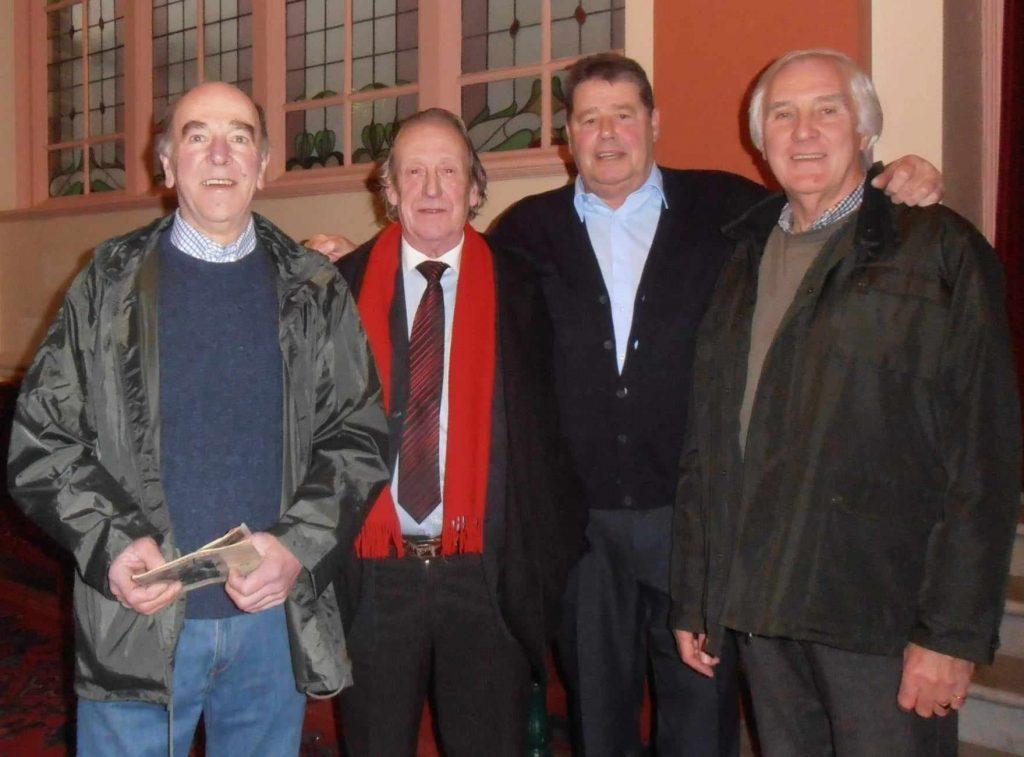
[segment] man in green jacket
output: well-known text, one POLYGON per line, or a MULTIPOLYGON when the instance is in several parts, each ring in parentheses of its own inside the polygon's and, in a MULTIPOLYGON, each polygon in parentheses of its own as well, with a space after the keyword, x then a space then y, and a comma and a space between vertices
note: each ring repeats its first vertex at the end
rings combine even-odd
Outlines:
POLYGON ((825 49, 789 53, 767 69, 753 92, 750 109, 751 139, 763 153, 786 195, 767 199, 725 229, 738 245, 719 279, 697 341, 690 436, 682 460, 673 534, 672 619, 682 660, 701 673, 713 676, 727 628, 737 632, 765 755, 956 755, 956 712, 964 702, 975 663, 990 663, 995 651, 1021 483, 1020 417, 999 261, 978 231, 946 207, 896 208, 871 186, 867 157, 881 130, 882 114, 873 85, 848 57, 825 49))
POLYGON ((23 383, 10 444, 10 490, 25 512, 74 555, 79 754, 187 754, 201 713, 210 754, 297 754, 306 695, 331 696, 352 681, 332 581, 365 516, 367 504, 389 477, 386 462, 387 427, 380 404, 380 387, 352 297, 328 261, 300 247, 251 209, 253 193, 262 184, 269 153, 262 116, 247 95, 229 85, 210 82, 181 97, 157 146, 168 186, 178 189, 178 213, 103 244, 73 284, 23 383), (243 521, 262 560, 250 573, 185 593, 177 580, 143 586, 132 578, 207 543, 243 521))

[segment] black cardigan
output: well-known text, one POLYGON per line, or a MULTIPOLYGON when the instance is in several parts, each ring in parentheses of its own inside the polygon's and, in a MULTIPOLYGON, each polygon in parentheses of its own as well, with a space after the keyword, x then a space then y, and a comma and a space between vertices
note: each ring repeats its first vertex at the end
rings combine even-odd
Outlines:
MULTIPOLYGON (((523 646, 538 680, 546 679, 545 657, 548 642, 557 627, 566 575, 582 551, 585 512, 565 446, 559 434, 559 418, 552 378, 552 334, 550 320, 535 267, 521 252, 492 247, 497 291, 498 362, 497 396, 502 404, 496 413, 495 438, 492 444, 492 467, 501 466, 504 491, 489 493, 485 524, 484 567, 498 607, 509 630, 523 646)), ((390 418, 393 451, 398 452, 401 410, 405 407, 408 385, 402 371, 401 351, 407 349, 407 326, 399 272, 391 318, 395 354, 390 418)), ((354 618, 359 598, 359 560, 352 557, 337 583, 346 631, 354 618)), ((336 266, 358 298, 374 239, 339 261, 336 266)))
POLYGON ((662 168, 667 207, 663 209, 638 290, 624 373, 618 374, 609 298, 588 234, 574 207, 572 186, 525 198, 510 208, 497 224, 491 236, 500 243, 525 248, 543 271, 543 287, 554 324, 556 345, 555 376, 562 418, 577 471, 583 481, 589 507, 638 509, 669 506, 673 501, 686 425, 695 335, 720 270, 733 246, 721 233, 722 226, 765 195, 765 189, 736 175, 714 171, 687 171, 662 168))

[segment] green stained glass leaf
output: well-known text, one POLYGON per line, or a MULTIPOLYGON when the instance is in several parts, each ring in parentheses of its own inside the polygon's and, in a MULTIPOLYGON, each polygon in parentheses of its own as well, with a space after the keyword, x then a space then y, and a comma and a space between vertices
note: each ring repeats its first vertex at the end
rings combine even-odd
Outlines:
POLYGON ((328 89, 319 92, 308 99, 315 100, 322 99, 336 96, 337 92, 328 89))
POLYGON ((295 157, 302 161, 306 160, 313 153, 314 145, 314 138, 312 134, 307 131, 303 131, 296 135, 294 142, 294 149, 295 157))
POLYGON ((534 143, 535 137, 535 133, 528 129, 522 129, 509 136, 507 139, 491 149, 493 151, 500 151, 522 149, 528 148, 534 143))
POLYGON ((530 95, 526 105, 518 112, 531 112, 540 115, 542 110, 541 97, 541 83, 539 79, 532 81, 530 95))
POLYGON ((321 159, 325 159, 333 153, 336 142, 336 137, 333 131, 327 129, 323 129, 316 134, 314 138, 316 152, 321 159))
POLYGON ((472 120, 467 126, 467 130, 470 130, 477 125, 485 122, 491 118, 488 105, 484 105, 482 109, 472 120))
POLYGON ((553 110, 557 112, 565 109, 565 96, 561 79, 557 77, 553 77, 551 82, 552 88, 553 110))

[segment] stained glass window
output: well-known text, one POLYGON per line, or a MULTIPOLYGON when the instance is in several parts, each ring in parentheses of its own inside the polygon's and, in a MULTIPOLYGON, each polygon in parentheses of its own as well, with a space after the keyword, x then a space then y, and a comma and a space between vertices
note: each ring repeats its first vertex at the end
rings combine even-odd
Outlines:
POLYGON ((624 45, 624 16, 625 0, 551 0, 552 23, 551 28, 552 48, 551 57, 555 59, 573 56, 588 55, 613 49, 622 49, 624 45))
POLYGON ((463 26, 462 57, 462 114, 476 148, 486 153, 553 145, 565 142, 565 106, 563 92, 564 70, 579 57, 598 52, 623 49, 625 0, 462 0, 463 26), (545 50, 544 23, 550 19, 550 45, 545 50))
POLYGON ((161 130, 173 101, 199 82, 217 80, 236 84, 263 104, 274 148, 268 182, 300 185, 308 171, 326 171, 309 186, 323 187, 349 175, 366 177, 358 166, 384 158, 392 147, 398 123, 420 108, 439 106, 460 110, 475 145, 485 153, 503 153, 550 147, 565 142, 564 82, 567 68, 581 56, 624 47, 625 0, 158 0, 33 0, 30 11, 16 10, 15 19, 31 31, 33 49, 45 49, 46 75, 33 79, 31 113, 46 110, 46 125, 30 137, 32 171, 46 172, 31 182, 31 202, 41 202, 50 197, 124 191, 136 196, 163 182, 160 160, 142 143, 161 130), (127 59, 152 64, 126 70, 127 59), (461 39, 451 37, 453 28, 461 28, 461 39))
POLYGON ((414 86, 418 78, 418 2, 408 0, 286 0, 286 115, 285 119, 286 171, 334 167, 377 160, 387 154, 392 142, 396 123, 416 111, 418 100, 414 86))
POLYGON ((47 12, 48 193, 51 197, 86 194, 121 189, 125 186, 124 142, 125 98, 123 9, 121 0, 84 0, 47 12))

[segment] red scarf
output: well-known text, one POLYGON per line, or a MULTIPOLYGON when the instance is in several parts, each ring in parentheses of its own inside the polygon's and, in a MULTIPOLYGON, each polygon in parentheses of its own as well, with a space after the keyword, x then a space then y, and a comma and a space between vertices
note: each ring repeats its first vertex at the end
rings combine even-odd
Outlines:
MULTIPOLYGON (((449 370, 449 399, 446 468, 443 485, 444 519, 441 538, 443 555, 482 552, 484 512, 487 497, 496 347, 496 308, 494 273, 490 249, 483 237, 467 224, 459 268, 449 370)), ((393 223, 381 233, 372 249, 357 304, 381 378, 385 409, 391 411, 392 349, 389 320, 400 258, 402 231, 399 223, 393 223)), ((390 484, 384 487, 373 506, 356 541, 356 553, 363 558, 382 558, 405 553, 390 484)))

